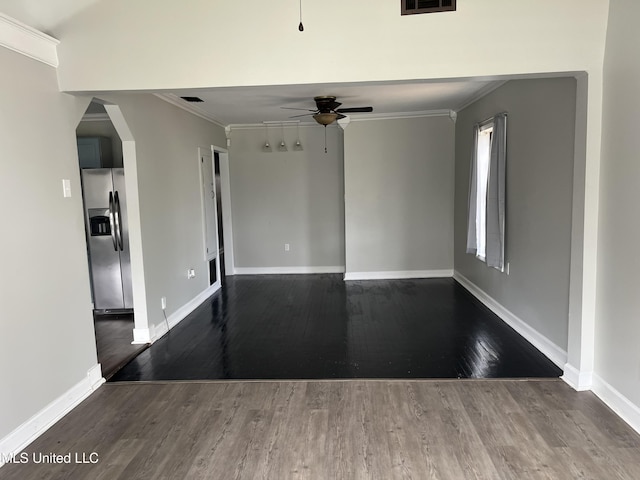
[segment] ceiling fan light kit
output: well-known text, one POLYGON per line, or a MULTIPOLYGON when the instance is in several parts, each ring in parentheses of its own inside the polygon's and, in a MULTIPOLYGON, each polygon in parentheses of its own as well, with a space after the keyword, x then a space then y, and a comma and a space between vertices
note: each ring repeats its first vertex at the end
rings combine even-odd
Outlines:
POLYGON ((301 110, 311 112, 294 116, 289 118, 294 118, 308 116, 312 116, 317 123, 326 127, 326 126, 346 117, 345 113, 369 113, 373 111, 373 107, 360 107, 340 108, 342 104, 336 100, 336 96, 315 96, 314 100, 316 104, 316 109, 297 108, 287 107, 280 107, 284 109, 295 110, 301 110))
POLYGON ((338 119, 338 114, 331 112, 328 113, 318 113, 313 115, 314 120, 321 125, 326 126, 331 124, 338 119))
POLYGON ((289 118, 294 118, 307 116, 311 116, 319 124, 325 127, 325 153, 327 153, 326 140, 326 127, 341 119, 348 118, 344 113, 369 113, 374 111, 372 106, 362 107, 340 108, 342 104, 336 100, 337 96, 315 96, 314 100, 316 104, 316 110, 300 108, 284 107, 280 108, 291 110, 301 110, 311 112, 294 116, 289 118))

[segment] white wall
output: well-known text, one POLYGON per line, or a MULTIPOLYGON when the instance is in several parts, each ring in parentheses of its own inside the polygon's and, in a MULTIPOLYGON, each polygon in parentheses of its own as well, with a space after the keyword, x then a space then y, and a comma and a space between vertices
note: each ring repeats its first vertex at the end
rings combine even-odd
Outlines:
POLYGON ((612 0, 611 4, 605 61, 602 169, 600 190, 601 200, 598 259, 598 274, 595 373, 636 405, 636 428, 640 430, 640 296, 638 290, 640 227, 638 220, 638 207, 640 187, 640 137, 637 131, 638 118, 640 114, 640 61, 638 57, 640 38, 636 21, 640 16, 640 3, 630 0, 612 0))
MULTIPOLYGON (((140 205, 140 228, 143 255, 147 313, 150 326, 156 326, 165 321, 161 307, 161 297, 167 297, 167 316, 171 314, 194 298, 209 286, 208 264, 205 258, 200 182, 200 161, 198 155, 198 147, 208 148, 212 145, 226 145, 226 138, 223 129, 172 105, 150 94, 118 94, 99 97, 119 106, 135 140, 138 193, 140 205), (195 268, 196 278, 187 279, 187 268, 195 268)), ((128 167, 125 157, 125 174, 128 167)))
POLYGON ((576 82, 573 78, 511 81, 460 112, 456 126, 455 269, 474 284, 566 353, 569 303, 569 280, 571 245, 572 195, 575 126, 576 82), (466 252, 466 230, 468 210, 469 168, 473 145, 473 125, 503 111, 508 112, 507 138, 506 229, 505 261, 510 264, 510 274, 500 273, 466 252))
POLYGON ((78 91, 152 89, 246 85, 279 85, 307 83, 464 77, 516 73, 598 70, 602 66, 608 2, 600 0, 487 0, 458 2, 458 12, 436 14, 401 16, 399 1, 346 2, 342 0, 303 2, 305 31, 298 32, 298 5, 294 2, 269 2, 254 0, 239 2, 207 1, 189 2, 188 7, 178 2, 108 0, 89 7, 70 22, 55 29, 53 34, 61 41, 59 74, 62 89, 78 91), (499 32, 506 40, 484 44, 489 32, 499 32), (210 48, 216 38, 226 42, 225 48, 210 48), (340 34, 326 36, 327 25, 340 34))
POLYGON ((269 128, 269 139, 274 151, 265 154, 261 149, 265 141, 264 127, 231 129, 230 172, 235 264, 241 273, 243 268, 265 268, 344 267, 344 199, 343 148, 342 130, 336 126, 327 127, 327 147, 328 153, 324 153, 324 128, 316 125, 300 127, 300 138, 304 151, 294 151, 292 147, 297 137, 296 128, 285 128, 285 137, 289 152, 278 152, 277 146, 282 138, 281 127, 269 128), (290 252, 285 252, 284 243, 290 244, 290 252))
POLYGON ((0 47, 0 64, 6 74, 0 76, 0 175, 3 183, 0 193, 0 202, 4 207, 0 250, 2 254, 0 301, 2 308, 0 319, 0 363, 3 367, 0 388, 0 441, 29 418, 72 387, 87 378, 87 371, 97 364, 85 243, 83 213, 75 134, 76 126, 89 102, 59 93, 55 69, 0 47), (63 198, 62 179, 71 179, 72 198, 63 198))
POLYGON ((362 121, 352 122, 345 131, 345 194, 346 262, 347 279, 352 273, 442 270, 453 269, 453 223, 454 123, 448 116, 362 121))

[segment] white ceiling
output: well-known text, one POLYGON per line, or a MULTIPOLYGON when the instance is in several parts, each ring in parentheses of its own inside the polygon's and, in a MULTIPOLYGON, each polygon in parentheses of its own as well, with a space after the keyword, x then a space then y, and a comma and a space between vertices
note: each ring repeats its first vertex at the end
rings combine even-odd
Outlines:
MULTIPOLYGON (((202 99, 204 103, 186 103, 181 99, 177 101, 224 125, 235 124, 254 124, 266 121, 279 121, 294 120, 291 116, 306 112, 282 109, 281 107, 315 109, 315 104, 312 97, 320 95, 334 95, 346 107, 373 106, 373 114, 349 114, 354 118, 362 116, 406 114, 438 110, 457 110, 498 85, 497 80, 482 80, 460 80, 433 82, 425 81, 370 83, 345 83, 326 85, 317 84, 251 87, 235 87, 172 91, 170 97, 196 96, 202 99)), ((301 117, 300 121, 312 121, 311 117, 301 117)))
POLYGON ((0 0, 0 12, 41 31, 50 34, 56 27, 82 10, 95 3, 102 0, 0 0))

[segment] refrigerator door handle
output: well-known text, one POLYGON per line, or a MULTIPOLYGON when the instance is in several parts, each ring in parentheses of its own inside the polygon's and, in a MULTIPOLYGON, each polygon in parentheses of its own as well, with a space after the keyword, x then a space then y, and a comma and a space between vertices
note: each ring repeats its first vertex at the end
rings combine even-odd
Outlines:
POLYGON ((115 218, 116 233, 117 243, 121 252, 123 249, 123 239, 121 213, 120 203, 119 199, 119 195, 116 190, 114 194, 115 218))
POLYGON ((114 214, 114 197, 113 192, 109 192, 109 219, 110 223, 111 235, 115 251, 119 250, 116 237, 116 230, 114 214))

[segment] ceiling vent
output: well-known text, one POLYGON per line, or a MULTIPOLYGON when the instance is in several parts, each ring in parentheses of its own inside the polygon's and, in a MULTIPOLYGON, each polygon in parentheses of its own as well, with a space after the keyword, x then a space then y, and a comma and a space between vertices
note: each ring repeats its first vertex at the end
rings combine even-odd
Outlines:
POLYGON ((200 103, 204 102, 201 98, 193 96, 182 96, 181 98, 186 101, 192 103, 200 103))
POLYGON ((452 11, 456 11, 456 0, 401 0, 401 14, 406 15, 428 13, 452 11))

